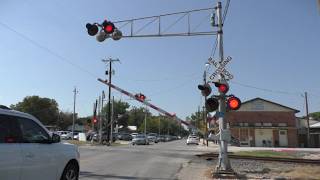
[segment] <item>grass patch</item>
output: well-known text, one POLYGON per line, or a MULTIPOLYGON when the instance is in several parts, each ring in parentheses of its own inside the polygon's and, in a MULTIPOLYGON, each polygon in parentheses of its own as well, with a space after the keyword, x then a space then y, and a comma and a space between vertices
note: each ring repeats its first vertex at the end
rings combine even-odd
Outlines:
POLYGON ((64 142, 67 142, 71 144, 78 145, 78 146, 90 144, 89 142, 80 141, 76 140, 67 140, 64 142))
POLYGON ((114 142, 110 145, 113 146, 127 146, 127 144, 122 144, 118 142, 114 142))
MULTIPOLYGON (((88 141, 87 142, 74 140, 67 140, 63 142, 68 142, 68 143, 80 146, 85 145, 99 146, 103 145, 98 143, 99 142, 94 142, 92 143, 88 141)), ((126 144, 122 144, 118 142, 114 142, 110 145, 113 146, 126 146, 126 144)))
POLYGON ((300 167, 295 167, 292 171, 286 172, 281 173, 282 176, 285 176, 290 178, 291 179, 320 179, 320 166, 298 166, 300 167))
POLYGON ((289 152, 285 152, 271 151, 265 150, 267 151, 244 151, 236 152, 232 153, 235 155, 242 156, 248 156, 259 157, 263 157, 280 158, 297 158, 297 156, 293 153, 289 152))

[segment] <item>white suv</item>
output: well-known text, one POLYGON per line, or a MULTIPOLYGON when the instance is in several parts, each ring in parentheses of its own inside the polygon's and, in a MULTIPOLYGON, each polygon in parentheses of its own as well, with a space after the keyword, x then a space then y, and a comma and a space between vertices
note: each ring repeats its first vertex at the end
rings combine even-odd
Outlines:
POLYGON ((56 134, 52 134, 34 117, 28 114, 12 110, 4 106, 0 106, 0 179, 3 180, 77 180, 79 176, 79 152, 77 146, 60 142, 60 136, 56 134))

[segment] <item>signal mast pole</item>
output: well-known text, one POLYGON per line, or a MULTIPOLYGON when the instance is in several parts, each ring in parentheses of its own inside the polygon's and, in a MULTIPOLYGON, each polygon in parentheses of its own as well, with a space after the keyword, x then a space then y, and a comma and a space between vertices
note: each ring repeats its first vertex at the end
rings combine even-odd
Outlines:
MULTIPOLYGON (((219 92, 219 107, 218 109, 221 115, 220 115, 218 119, 219 121, 219 129, 220 135, 219 139, 220 141, 219 145, 220 149, 219 154, 219 161, 216 170, 220 170, 227 171, 232 170, 230 162, 228 156, 227 151, 228 153, 228 143, 223 136, 223 135, 227 128, 227 124, 224 118, 224 116, 226 113, 226 97, 223 92, 219 92)), ((218 20, 218 32, 217 36, 219 51, 219 60, 221 63, 224 59, 223 42, 223 30, 222 13, 221 11, 222 7, 221 2, 217 2, 216 12, 218 20)), ((220 72, 219 81, 224 80, 224 75, 220 72)))

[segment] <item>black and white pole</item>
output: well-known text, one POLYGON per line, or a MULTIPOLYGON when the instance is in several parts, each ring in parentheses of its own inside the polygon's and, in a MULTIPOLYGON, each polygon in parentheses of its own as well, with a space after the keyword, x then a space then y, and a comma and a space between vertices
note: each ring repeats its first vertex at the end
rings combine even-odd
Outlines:
MULTIPOLYGON (((224 116, 226 113, 226 98, 224 93, 220 92, 219 93, 219 97, 220 95, 219 102, 219 106, 218 111, 223 115, 218 118, 219 124, 219 130, 220 134, 219 141, 220 139, 219 148, 220 148, 217 168, 215 169, 220 170, 227 171, 232 170, 230 162, 228 156, 227 151, 228 153, 228 143, 224 135, 227 129, 227 124, 224 118, 224 116)), ((218 2, 217 5, 216 9, 216 13, 218 20, 218 32, 217 37, 218 41, 219 53, 219 60, 221 63, 224 59, 223 44, 223 30, 222 13, 221 11, 222 7, 221 2, 218 2)), ((221 72, 218 80, 224 80, 224 76, 221 72)))

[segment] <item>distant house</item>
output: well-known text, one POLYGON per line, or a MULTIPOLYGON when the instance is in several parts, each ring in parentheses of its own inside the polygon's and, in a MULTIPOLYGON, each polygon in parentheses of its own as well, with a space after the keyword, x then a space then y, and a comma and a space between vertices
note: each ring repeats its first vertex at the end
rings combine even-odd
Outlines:
POLYGON ((248 101, 242 103, 241 108, 236 111, 231 111, 226 114, 226 118, 228 122, 232 136, 236 138, 240 141, 240 146, 265 147, 299 147, 298 136, 298 129, 296 123, 296 118, 295 114, 299 112, 298 110, 273 102, 260 98, 255 98, 248 101))
POLYGON ((320 122, 310 125, 310 143, 311 147, 319 148, 320 146, 320 122))

